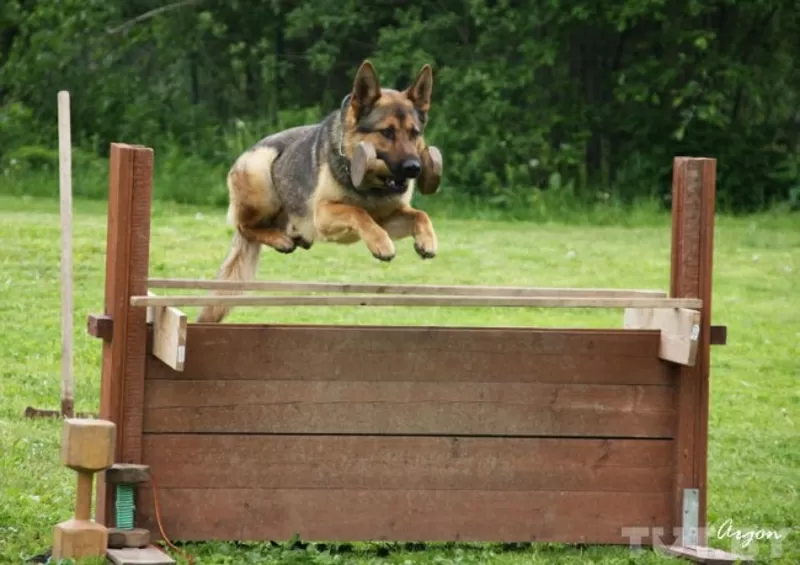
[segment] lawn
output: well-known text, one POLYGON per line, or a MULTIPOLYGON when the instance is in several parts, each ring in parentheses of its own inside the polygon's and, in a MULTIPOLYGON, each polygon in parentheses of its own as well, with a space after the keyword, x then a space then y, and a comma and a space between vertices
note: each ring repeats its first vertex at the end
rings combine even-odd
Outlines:
MULTIPOLYGON (((712 379, 709 442, 709 520, 712 531, 710 545, 749 554, 764 563, 800 563, 800 304, 800 217, 760 215, 747 218, 717 218, 713 322, 729 326, 729 345, 712 348, 712 379), (775 530, 784 536, 780 543, 754 541, 746 547, 724 533, 775 530)), ((61 467, 58 459, 60 422, 23 419, 25 407, 58 408, 60 371, 59 219, 57 201, 0 197, 0 319, 0 350, 0 563, 19 563, 51 547, 53 525, 72 516, 75 484, 74 473, 61 467)), ((649 217, 620 226, 605 226, 454 220, 433 217, 441 241, 438 258, 421 262, 409 241, 400 242, 396 259, 388 264, 375 261, 361 244, 344 248, 322 245, 286 256, 265 252, 259 271, 261 279, 668 289, 670 232, 668 217, 649 217)), ((675 561, 650 553, 631 553, 624 548, 589 548, 552 545, 437 545, 424 550, 391 544, 296 548, 266 544, 212 544, 185 546, 199 564, 278 563, 502 563, 666 563, 675 561)), ((620 327, 621 311, 411 308, 239 308, 229 321, 427 324, 513 325, 620 327)), ((106 217, 104 203, 78 201, 75 206, 74 271, 76 410, 95 412, 99 407, 100 343, 85 334, 86 314, 102 311, 106 217)), ((213 278, 226 251, 230 236, 223 211, 154 203, 150 276, 213 278)), ((192 317, 197 309, 185 308, 192 317)))

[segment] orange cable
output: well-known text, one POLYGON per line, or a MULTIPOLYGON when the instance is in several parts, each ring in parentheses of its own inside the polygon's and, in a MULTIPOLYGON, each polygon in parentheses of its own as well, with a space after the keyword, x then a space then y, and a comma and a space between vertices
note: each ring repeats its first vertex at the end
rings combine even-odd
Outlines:
POLYGON ((175 551, 183 555, 190 565, 193 565, 194 561, 193 557, 191 555, 177 547, 170 541, 163 528, 157 492, 157 482, 155 477, 151 471, 150 480, 153 492, 155 509, 157 522, 161 535, 166 544, 175 551))

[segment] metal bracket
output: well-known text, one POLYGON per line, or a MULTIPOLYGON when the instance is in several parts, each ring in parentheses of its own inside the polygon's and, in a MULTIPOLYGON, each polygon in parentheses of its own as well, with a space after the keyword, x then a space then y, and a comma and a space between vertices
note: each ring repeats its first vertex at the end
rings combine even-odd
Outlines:
POLYGON ((699 541, 699 489, 695 488, 683 489, 683 524, 681 536, 681 545, 685 547, 697 546, 699 541))

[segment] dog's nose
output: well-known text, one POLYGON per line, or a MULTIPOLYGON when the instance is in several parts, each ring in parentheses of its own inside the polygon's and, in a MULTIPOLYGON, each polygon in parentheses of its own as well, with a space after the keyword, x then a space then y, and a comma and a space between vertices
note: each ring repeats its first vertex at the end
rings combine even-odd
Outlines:
POLYGON ((407 159, 401 163, 401 167, 400 167, 402 175, 406 178, 416 178, 420 174, 421 170, 421 162, 416 159, 407 159))

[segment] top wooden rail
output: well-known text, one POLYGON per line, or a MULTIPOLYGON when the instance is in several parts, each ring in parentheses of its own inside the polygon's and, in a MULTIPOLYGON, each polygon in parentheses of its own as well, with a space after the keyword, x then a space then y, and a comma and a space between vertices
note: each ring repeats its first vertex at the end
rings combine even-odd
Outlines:
POLYGON ((158 306, 162 307, 218 305, 241 306, 362 306, 507 307, 590 308, 700 308, 703 301, 695 298, 668 298, 665 292, 652 290, 555 288, 448 285, 434 285, 273 281, 252 281, 244 282, 195 279, 149 278, 148 288, 211 290, 232 292, 259 291, 319 292, 351 294, 360 294, 360 296, 318 296, 296 295, 270 296, 208 296, 186 295, 157 296, 152 293, 130 297, 130 305, 136 307, 158 306))
POLYGON ((348 283, 293 281, 250 281, 246 282, 180 278, 148 278, 148 288, 244 291, 338 292, 343 293, 376 294, 425 295, 482 296, 556 297, 653 298, 667 298, 667 292, 655 290, 555 288, 537 287, 449 285, 348 283))

